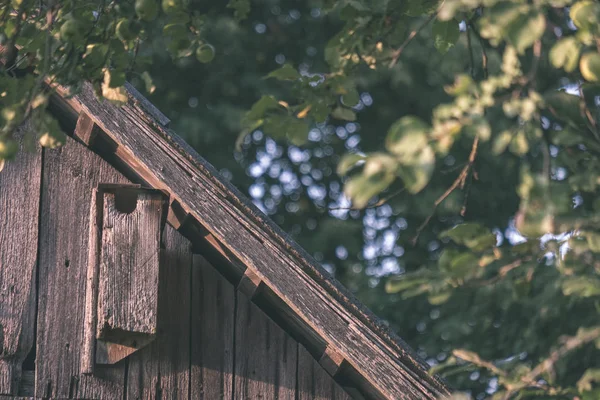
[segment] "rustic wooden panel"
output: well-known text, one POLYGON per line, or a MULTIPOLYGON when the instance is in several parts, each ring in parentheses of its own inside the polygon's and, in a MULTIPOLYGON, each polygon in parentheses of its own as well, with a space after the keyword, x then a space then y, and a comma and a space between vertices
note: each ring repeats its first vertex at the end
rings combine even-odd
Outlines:
MULTIPOLYGON (((0 174, 0 394, 17 394, 22 364, 33 344, 36 306, 36 291, 35 282, 38 233, 38 218, 41 177, 41 150, 36 146, 33 151, 20 151, 14 160, 7 162, 0 174)), ((22 130, 26 131, 32 128, 29 123, 25 123, 22 130)))
POLYGON ((191 399, 215 400, 224 399, 228 400, 232 399, 233 381, 234 333, 235 296, 233 286, 224 278, 200 255, 194 255, 192 271, 191 360, 191 399))
POLYGON ((167 224, 164 231, 164 246, 160 278, 158 336, 151 344, 130 356, 128 372, 128 399, 187 399, 189 390, 190 342, 190 280, 192 259, 190 242, 167 224))
POLYGON ((112 342, 137 347, 131 344, 131 340, 140 342, 156 334, 157 327, 160 251, 162 231, 163 209, 166 202, 163 193, 127 188, 119 188, 105 193, 103 197, 103 215, 102 242, 99 273, 97 337, 112 342))
POLYGON ((137 109, 129 105, 119 108, 97 101, 90 86, 69 103, 79 111, 83 109, 119 145, 117 156, 154 187, 167 190, 187 212, 211 233, 217 241, 243 263, 253 270, 266 286, 291 308, 298 322, 308 332, 316 332, 340 353, 351 367, 364 377, 371 396, 404 399, 434 399, 449 392, 444 383, 427 374, 427 366, 419 360, 409 348, 381 325, 353 299, 351 295, 330 280, 322 269, 270 222, 235 190, 220 180, 218 172, 200 158, 179 138, 156 124, 152 128, 145 124, 137 109))
POLYGON ((314 359, 308 351, 303 346, 299 346, 298 359, 298 387, 297 400, 350 400, 351 398, 331 377, 314 359))
POLYGON ((99 157, 70 138, 62 148, 45 151, 42 196, 40 235, 39 299, 38 312, 36 372, 36 397, 122 398, 124 375, 124 365, 106 367, 96 366, 94 375, 80 375, 80 357, 84 329, 85 293, 88 255, 89 213, 93 189, 100 183, 127 183, 126 179, 99 157))
POLYGON ((297 362, 297 352, 298 344, 287 334, 272 321, 240 291, 237 296, 237 306, 235 332, 235 399, 295 399, 297 362))

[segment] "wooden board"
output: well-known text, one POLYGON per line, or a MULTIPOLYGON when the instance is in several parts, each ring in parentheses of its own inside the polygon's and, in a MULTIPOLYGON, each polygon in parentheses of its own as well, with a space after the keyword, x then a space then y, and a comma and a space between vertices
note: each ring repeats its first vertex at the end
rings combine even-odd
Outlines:
POLYGON ((161 192, 127 188, 119 188, 112 191, 105 191, 103 197, 103 213, 102 240, 99 272, 97 337, 110 342, 122 344, 133 347, 142 347, 146 342, 153 339, 157 331, 159 279, 163 210, 166 200, 161 192), (137 345, 130 343, 137 341, 137 345))
POLYGON ((90 86, 85 84, 82 93, 74 99, 67 100, 76 111, 84 110, 110 137, 118 146, 116 155, 151 186, 165 190, 225 248, 259 277, 292 311, 297 323, 308 332, 315 332, 344 357, 350 367, 365 378, 366 389, 371 397, 403 399, 433 399, 450 392, 441 381, 427 373, 427 366, 415 356, 414 352, 386 329, 347 292, 328 278, 324 270, 234 189, 220 179, 218 173, 175 135, 157 125, 149 126, 136 108, 129 105, 119 108, 96 99, 90 86))
MULTIPOLYGON (((21 150, 14 160, 7 162, 0 174, 0 394, 17 394, 21 372, 22 363, 31 349, 34 342, 34 335, 36 304, 36 264, 38 237, 38 218, 41 177, 41 149, 37 146, 31 151, 21 150)), ((31 136, 31 125, 27 122, 21 129, 31 136)))
POLYGON ((298 357, 298 386, 297 400, 350 400, 351 398, 315 360, 303 346, 299 346, 298 357))
POLYGON ((191 386, 190 399, 195 400, 200 399, 207 400, 232 399, 233 382, 234 332, 235 297, 233 286, 224 278, 200 255, 194 255, 192 271, 191 346, 191 367, 190 372, 191 386))
POLYGON ((264 314, 257 306, 250 302, 243 293, 239 292, 237 296, 235 335, 235 374, 234 389, 235 399, 295 399, 298 345, 295 341, 264 314))
POLYGON ((187 399, 189 391, 190 341, 190 285, 192 258, 190 242, 171 227, 165 226, 163 241, 164 245, 160 279, 158 333, 157 338, 149 345, 130 356, 129 361, 127 388, 129 399, 187 399))
POLYGON ((40 254, 36 373, 36 397, 121 398, 124 384, 124 366, 95 367, 95 375, 80 375, 80 356, 84 330, 85 292, 88 256, 89 214, 92 191, 99 183, 127 183, 126 179, 99 157, 69 138, 63 147, 45 151, 40 222, 40 254))

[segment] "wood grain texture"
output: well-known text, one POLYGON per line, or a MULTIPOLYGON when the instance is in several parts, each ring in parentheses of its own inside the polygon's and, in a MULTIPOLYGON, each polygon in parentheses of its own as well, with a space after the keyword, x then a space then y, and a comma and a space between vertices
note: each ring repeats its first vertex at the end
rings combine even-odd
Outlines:
POLYGON ((162 231, 163 207, 165 203, 164 196, 160 193, 134 189, 123 188, 110 192, 105 192, 103 198, 103 211, 102 244, 100 257, 97 334, 97 338, 137 348, 143 341, 155 336, 157 330, 160 252, 162 231))
POLYGON ((84 110, 119 146, 117 155, 153 187, 166 190, 196 220, 212 234, 217 241, 245 265, 253 270, 269 289, 291 308, 300 326, 304 326, 307 331, 315 331, 330 345, 336 348, 352 368, 365 378, 367 389, 375 397, 402 399, 434 399, 449 392, 443 382, 427 373, 427 367, 408 346, 382 325, 344 289, 334 282, 323 269, 239 193, 219 178, 218 172, 204 161, 177 136, 156 124, 149 126, 137 108, 129 105, 118 108, 96 99, 90 87, 86 85, 76 99, 68 100, 73 108, 79 111, 84 110))
POLYGON ((295 399, 297 356, 298 344, 285 332, 272 321, 240 291, 237 296, 237 307, 235 333, 235 385, 234 399, 295 399))
POLYGON ((201 255, 193 255, 192 280, 191 337, 191 364, 190 373, 191 385, 190 400, 216 400, 223 399, 228 400, 232 399, 233 382, 234 330, 234 320, 235 308, 234 287, 224 278, 201 255))
POLYGON ((121 398, 124 384, 124 366, 97 367, 93 375, 80 375, 80 356, 84 333, 85 292, 88 256, 89 212, 93 190, 99 183, 127 183, 126 179, 99 157, 69 138, 63 147, 45 151, 40 228, 40 254, 36 373, 36 397, 121 398))
POLYGON ((298 387, 297 400, 350 400, 351 398, 313 358, 309 352, 303 347, 299 345, 298 358, 298 387))
POLYGON ((192 259, 191 248, 189 241, 167 224, 165 228, 163 241, 164 245, 160 277, 158 335, 156 339, 146 347, 131 355, 129 359, 128 378, 128 399, 189 399, 190 353, 190 283, 192 259))
MULTIPOLYGON (((22 364, 33 345, 36 305, 36 262, 38 239, 38 219, 41 177, 41 149, 37 147, 32 151, 20 150, 15 159, 6 163, 4 168, 0 173, 0 394, 17 394, 22 364)), ((31 123, 27 122, 20 129, 19 136, 31 129, 31 123)))

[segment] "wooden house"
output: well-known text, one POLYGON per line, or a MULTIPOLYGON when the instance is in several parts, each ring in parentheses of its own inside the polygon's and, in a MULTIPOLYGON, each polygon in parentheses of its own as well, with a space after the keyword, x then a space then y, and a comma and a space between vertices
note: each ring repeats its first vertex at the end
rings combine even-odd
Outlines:
MULTIPOLYGON (((90 85, 85 85, 81 94, 68 98, 59 87, 51 102, 51 110, 70 137, 61 148, 20 152, 0 173, 0 398, 171 399, 435 399, 450 393, 444 383, 430 374, 414 352, 265 216, 168 127, 169 120, 129 85, 129 102, 121 108, 96 98, 90 85)), ((24 132, 34 129, 26 123, 19 129, 24 132)))

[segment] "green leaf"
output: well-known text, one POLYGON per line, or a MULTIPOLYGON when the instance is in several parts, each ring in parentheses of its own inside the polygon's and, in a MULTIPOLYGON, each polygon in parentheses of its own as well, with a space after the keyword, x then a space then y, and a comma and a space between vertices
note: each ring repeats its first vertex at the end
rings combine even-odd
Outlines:
POLYGON ((296 69, 290 64, 284 64, 282 67, 269 73, 266 78, 274 78, 280 80, 296 80, 300 78, 300 75, 296 69))
POLYGON ((53 149, 62 146, 66 141, 66 134, 62 130, 57 120, 48 113, 44 113, 41 117, 38 122, 39 139, 39 143, 44 147, 53 149))
POLYGON ((144 82, 146 90, 149 94, 151 94, 155 91, 156 87, 150 75, 147 71, 144 71, 141 75, 141 77, 144 82))
POLYGON ((473 116, 470 124, 466 126, 465 130, 469 133, 474 137, 479 136, 482 141, 487 141, 490 139, 492 131, 491 132, 491 127, 487 120, 481 116, 473 116))
MULTIPOLYGON (((102 88, 102 96, 113 103, 120 105, 125 104, 128 99, 126 90, 123 86, 117 87, 111 86, 111 82, 113 78, 113 74, 111 74, 109 70, 106 70, 101 88, 102 88)), ((119 81, 118 75, 114 75, 115 78, 117 78, 115 83, 119 81)), ((124 78, 122 81, 124 82, 124 78)))
POLYGON ((587 32, 596 33, 600 29, 598 25, 600 22, 600 4, 594 1, 579 1, 570 7, 570 17, 577 28, 587 32))
POLYGON ((455 45, 458 40, 460 35, 460 31, 458 22, 454 20, 444 21, 436 20, 432 26, 432 31, 434 42, 435 47, 440 53, 444 54, 451 48, 455 45))
POLYGON ((594 278, 587 276, 573 276, 565 279, 562 283, 562 291, 565 296, 587 297, 600 296, 600 279, 594 278))
POLYGON ((412 158, 409 160, 404 160, 398 168, 398 174, 402 180, 407 190, 411 193, 418 193, 428 184, 435 168, 435 155, 433 149, 429 146, 427 146, 419 152, 417 156, 412 158))
POLYGON ((351 178, 346 182, 344 190, 345 195, 352 200, 353 206, 357 208, 363 208, 368 204, 369 200, 383 191, 394 181, 394 175, 382 172, 368 176, 361 174, 351 178))
POLYGON ((251 121, 255 121, 263 118, 268 111, 281 109, 282 107, 274 96, 266 95, 260 98, 252 107, 246 115, 246 120, 251 121))
POLYGON ((332 117, 340 120, 351 121, 355 121, 356 119, 356 114, 353 110, 343 107, 337 107, 331 114, 332 117))
POLYGON ((287 125, 286 132, 287 139, 293 144, 297 146, 302 146, 308 142, 309 126, 306 121, 297 119, 293 117, 289 117, 289 121, 287 125))
POLYGON ((337 168, 337 172, 339 176, 344 176, 358 163, 366 158, 366 156, 358 154, 345 154, 342 158, 338 164, 337 168))
POLYGON ((497 155, 504 153, 511 142, 513 138, 513 134, 509 131, 503 131, 495 137, 492 147, 492 154, 497 155))
POLYGON ((563 91, 553 91, 543 97, 547 107, 551 108, 551 110, 559 119, 569 123, 578 128, 582 128, 586 129, 586 120, 581 116, 580 101, 580 97, 563 91))
POLYGON ((417 278, 406 275, 405 276, 393 277, 389 279, 386 283, 385 289, 387 293, 393 294, 422 285, 429 283, 429 279, 417 277, 417 278))
POLYGON ((388 131, 386 139, 386 149, 398 157, 401 161, 412 158, 428 146, 428 140, 427 133, 430 127, 417 117, 409 116, 405 116, 394 122, 388 131))
POLYGON ((342 95, 341 99, 342 103, 348 107, 352 107, 357 105, 358 104, 360 100, 360 96, 358 92, 355 88, 352 88, 342 95))
POLYGON ((442 232, 439 236, 441 238, 448 238, 458 244, 463 245, 474 251, 482 251, 492 249, 496 244, 496 238, 495 234, 485 227, 477 223, 466 223, 464 224, 458 225, 446 231, 442 232))
POLYGON ((456 76, 454 84, 450 86, 445 86, 445 91, 450 95, 454 96, 458 96, 469 93, 471 91, 476 88, 475 84, 473 80, 469 75, 464 74, 460 74, 456 76))
POLYGON ((593 390, 592 383, 596 382, 600 383, 600 368, 591 368, 586 370, 582 377, 577 381, 577 387, 580 393, 581 393, 593 390))
POLYGON ((515 47, 517 51, 521 54, 527 49, 532 46, 534 42, 541 38, 546 28, 546 19, 543 13, 533 11, 525 15, 520 16, 509 28, 507 32, 508 41, 515 47))
POLYGON ((227 7, 233 9, 235 18, 238 22, 246 19, 250 12, 251 8, 250 0, 229 0, 227 7))
POLYGON ((463 279, 473 275, 476 271, 480 270, 478 258, 473 254, 469 252, 462 252, 455 249, 447 249, 443 250, 438 261, 439 269, 447 274, 451 277, 457 279, 463 279))
POLYGON ((108 87, 113 88, 117 88, 122 86, 125 84, 126 80, 125 72, 120 70, 109 70, 105 70, 104 80, 108 87))
POLYGON ((447 290, 447 291, 440 292, 435 294, 431 294, 428 296, 428 300, 431 305, 440 305, 445 303, 449 300, 452 295, 452 291, 451 290, 447 290))
POLYGON ((596 253, 600 253, 600 234, 595 232, 582 232, 582 235, 585 236, 586 241, 588 246, 591 251, 596 253))
POLYGON ((592 82, 600 82, 600 54, 593 52, 589 52, 584 54, 581 58, 580 63, 580 71, 582 75, 587 81, 592 82))
POLYGON ((556 68, 562 68, 567 72, 572 72, 577 68, 581 46, 580 42, 575 37, 571 36, 561 39, 555 43, 549 54, 549 59, 552 65, 556 68))

